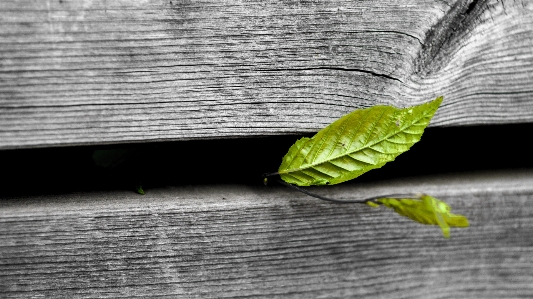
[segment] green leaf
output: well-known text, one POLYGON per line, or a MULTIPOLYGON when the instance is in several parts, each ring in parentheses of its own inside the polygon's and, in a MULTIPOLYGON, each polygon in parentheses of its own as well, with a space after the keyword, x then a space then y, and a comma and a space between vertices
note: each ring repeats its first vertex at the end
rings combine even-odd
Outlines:
POLYGON ((145 192, 142 186, 140 184, 136 186, 136 191, 138 194, 145 195, 145 192))
POLYGON ((306 137, 297 141, 283 158, 278 173, 285 182, 301 186, 336 184, 353 179, 370 170, 382 167, 386 163, 392 161, 400 154, 406 151, 415 143, 419 141, 423 132, 444 98, 440 97, 432 101, 416 106, 401 109, 389 106, 376 106, 366 109, 356 110, 342 117, 317 133, 312 139, 306 137))
MULTIPOLYGON (((450 238, 450 227, 468 227, 469 225, 468 219, 464 216, 450 213, 450 208, 448 204, 433 197, 428 195, 421 195, 420 199, 394 198, 384 198, 376 200, 377 203, 380 203, 392 209, 399 214, 422 224, 435 225, 439 225, 445 238, 450 238)), ((376 203, 372 202, 368 202, 369 205, 375 207, 376 203)))

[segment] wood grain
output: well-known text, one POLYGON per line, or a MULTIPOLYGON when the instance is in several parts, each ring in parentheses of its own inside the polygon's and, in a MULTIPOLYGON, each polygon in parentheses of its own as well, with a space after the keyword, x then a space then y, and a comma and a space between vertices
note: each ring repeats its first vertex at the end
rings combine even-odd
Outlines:
POLYGON ((533 118, 533 7, 532 1, 494 0, 455 1, 429 0, 347 1, 167 1, 153 0, 133 1, 76 0, 3 0, 0 4, 0 148, 11 148, 272 135, 314 132, 353 109, 379 104, 408 105, 420 103, 444 94, 445 102, 434 119, 434 126, 495 123, 531 122, 533 118))
POLYGON ((437 227, 417 224, 394 214, 385 208, 375 209, 365 206, 324 203, 286 188, 273 186, 209 185, 190 187, 170 187, 153 190, 142 196, 129 192, 103 192, 3 199, 0 204, 0 298, 121 298, 125 297, 202 298, 350 298, 357 296, 372 298, 530 298, 533 294, 533 170, 515 170, 417 178, 361 184, 347 184, 318 189, 322 194, 342 198, 418 190, 428 192, 450 203, 454 212, 468 216, 472 227, 452 230, 452 239, 445 240, 437 227))

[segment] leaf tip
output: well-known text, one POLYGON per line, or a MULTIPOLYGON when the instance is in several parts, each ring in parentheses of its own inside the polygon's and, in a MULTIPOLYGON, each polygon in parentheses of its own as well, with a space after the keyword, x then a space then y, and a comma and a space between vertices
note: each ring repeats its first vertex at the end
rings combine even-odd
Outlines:
POLYGON ((368 202, 364 202, 369 206, 372 207, 376 208, 374 207, 379 207, 379 204, 375 203, 377 202, 370 201, 366 201, 368 202))
POLYGON ((441 227, 441 228, 444 238, 449 239, 450 239, 450 228, 448 227, 441 227))

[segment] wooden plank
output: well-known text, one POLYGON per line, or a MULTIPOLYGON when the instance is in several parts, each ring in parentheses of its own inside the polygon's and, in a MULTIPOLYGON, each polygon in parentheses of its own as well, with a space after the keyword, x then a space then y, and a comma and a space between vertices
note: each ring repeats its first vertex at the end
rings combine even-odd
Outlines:
POLYGON ((471 227, 464 229, 452 229, 452 239, 443 239, 438 228, 413 223, 383 208, 377 209, 356 205, 340 205, 322 202, 285 188, 273 186, 211 185, 154 189, 144 196, 128 192, 99 192, 2 199, 0 206, 0 297, 5 298, 120 298, 124 297, 199 298, 320 298, 444 298, 532 298, 533 291, 533 171, 529 169, 433 176, 360 184, 349 183, 315 190, 323 194, 340 198, 417 190, 433 194, 449 202, 456 212, 469 216, 471 227))
POLYGON ((317 1, 172 1, 150 0, 140 1, 70 0, 48 1, 26 0, 3 0, 0 5, 0 148, 11 148, 250 136, 313 132, 353 109, 377 104, 410 105, 444 95, 446 100, 432 123, 436 126, 495 123, 531 122, 533 118, 533 50, 533 5, 531 1, 495 0, 456 1, 426 0, 351 1, 343 0, 317 1))

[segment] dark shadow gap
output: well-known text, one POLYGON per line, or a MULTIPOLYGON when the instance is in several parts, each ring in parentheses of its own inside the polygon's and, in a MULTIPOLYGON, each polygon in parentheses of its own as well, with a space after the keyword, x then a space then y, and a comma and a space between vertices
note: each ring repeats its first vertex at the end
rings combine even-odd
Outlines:
MULTIPOLYGON (((135 190, 135 185, 140 183, 148 193, 151 188, 168 185, 221 184, 239 184, 262 185, 262 173, 276 171, 283 157, 293 143, 303 136, 276 136, 273 137, 153 143, 139 144, 12 150, 0 151, 0 158, 3 168, 2 196, 13 196, 49 194, 102 190, 135 190)), ((383 167, 369 172, 355 179, 364 182, 409 176, 472 171, 477 170, 492 170, 518 168, 533 168, 533 160, 526 133, 533 131, 533 124, 504 125, 440 128, 428 128, 419 143, 415 144, 411 149, 383 167)))

